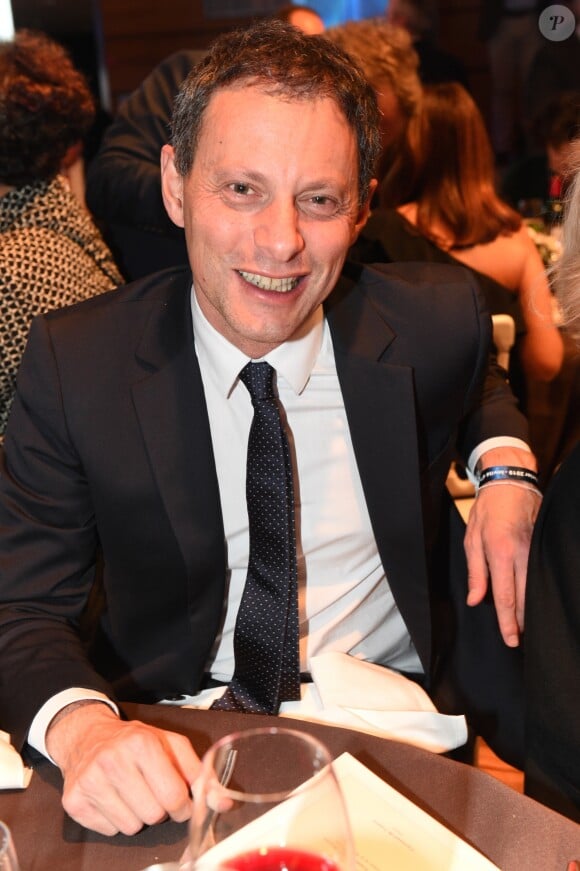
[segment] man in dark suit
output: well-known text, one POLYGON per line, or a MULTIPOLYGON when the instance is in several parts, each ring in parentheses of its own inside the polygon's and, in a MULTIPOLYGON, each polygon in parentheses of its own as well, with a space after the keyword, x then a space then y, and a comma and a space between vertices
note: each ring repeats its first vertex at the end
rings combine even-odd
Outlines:
POLYGON ((159 173, 159 153, 161 145, 167 143, 173 100, 188 73, 205 55, 204 51, 184 50, 165 58, 121 104, 112 123, 105 132, 99 151, 87 168, 87 204, 100 225, 125 279, 132 280, 145 276, 153 271, 188 262, 182 230, 169 219, 162 203, 159 173))
POLYGON ((248 569, 252 527, 245 504, 246 453, 253 409, 239 372, 255 359, 272 365, 293 464, 301 671, 318 651, 337 650, 412 674, 445 711, 466 712, 489 740, 516 754, 520 728, 518 635, 522 625, 526 558, 539 493, 517 476, 534 477, 534 459, 525 446, 526 426, 499 372, 487 367, 490 319, 464 270, 435 265, 342 271, 347 250, 367 218, 379 145, 377 97, 347 55, 321 37, 307 37, 277 21, 220 37, 206 61, 188 77, 176 101, 172 143, 162 151, 162 196, 171 219, 185 230, 191 269, 165 272, 35 322, 20 373, 0 477, 0 720, 16 739, 48 754, 64 771, 64 807, 81 823, 106 834, 131 833, 168 815, 183 820, 189 814, 188 789, 198 765, 194 749, 180 736, 119 718, 114 699, 156 701, 228 684, 237 668, 236 616, 248 569), (463 528, 445 493, 445 476, 456 449, 477 470, 501 465, 508 479, 481 487, 467 530, 468 581, 462 551, 463 528), (83 631, 86 617, 93 617, 90 637, 83 631), (496 607, 485 599, 489 580, 496 607), (99 563, 102 589, 93 580, 99 563))

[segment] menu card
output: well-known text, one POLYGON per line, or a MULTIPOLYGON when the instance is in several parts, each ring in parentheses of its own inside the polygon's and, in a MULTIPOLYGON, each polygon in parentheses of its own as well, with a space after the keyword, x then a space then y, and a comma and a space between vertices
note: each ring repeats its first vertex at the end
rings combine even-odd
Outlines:
POLYGON ((343 753, 333 764, 348 809, 355 845, 357 871, 465 871, 498 871, 497 867, 480 853, 372 772, 348 753, 343 753))

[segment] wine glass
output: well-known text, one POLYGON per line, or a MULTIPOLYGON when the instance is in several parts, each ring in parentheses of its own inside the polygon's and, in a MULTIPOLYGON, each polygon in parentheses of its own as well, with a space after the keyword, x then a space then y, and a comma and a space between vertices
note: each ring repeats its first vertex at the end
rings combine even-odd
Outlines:
POLYGON ((8 826, 4 822, 0 821, 0 871, 19 871, 19 867, 10 830, 8 826))
POLYGON ((190 833, 190 858, 193 871, 343 871, 352 871, 354 864, 353 843, 343 798, 332 767, 330 754, 321 742, 307 734, 286 728, 266 727, 231 734, 216 742, 203 757, 199 774, 193 785, 193 803, 190 833))

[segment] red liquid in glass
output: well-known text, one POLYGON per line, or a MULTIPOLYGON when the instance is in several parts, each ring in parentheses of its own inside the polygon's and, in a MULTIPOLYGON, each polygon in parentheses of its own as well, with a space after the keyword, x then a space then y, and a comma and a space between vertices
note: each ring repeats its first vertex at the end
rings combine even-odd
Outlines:
POLYGON ((222 865, 223 871, 340 871, 337 865, 332 861, 318 855, 294 849, 280 848, 270 848, 263 851, 251 851, 229 859, 226 864, 222 865))

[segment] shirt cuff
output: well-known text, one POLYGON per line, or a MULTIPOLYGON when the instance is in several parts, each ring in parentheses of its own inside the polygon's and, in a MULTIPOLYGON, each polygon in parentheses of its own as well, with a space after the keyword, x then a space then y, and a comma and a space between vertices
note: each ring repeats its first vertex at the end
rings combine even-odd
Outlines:
POLYGON ((27 740, 29 745, 56 764, 47 751, 45 741, 48 728, 53 718, 65 707, 75 702, 94 699, 105 703, 119 716, 119 710, 115 703, 105 695, 99 691, 80 688, 69 688, 54 695, 44 703, 35 716, 30 727, 27 740))
POLYGON ((470 454, 467 465, 467 471, 470 481, 475 484, 476 480, 474 471, 481 456, 487 451, 495 448, 512 447, 524 450, 531 453, 531 448, 526 442, 518 438, 505 436, 500 436, 487 439, 478 444, 470 454))

